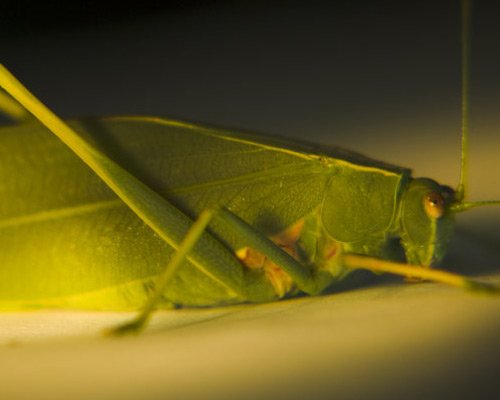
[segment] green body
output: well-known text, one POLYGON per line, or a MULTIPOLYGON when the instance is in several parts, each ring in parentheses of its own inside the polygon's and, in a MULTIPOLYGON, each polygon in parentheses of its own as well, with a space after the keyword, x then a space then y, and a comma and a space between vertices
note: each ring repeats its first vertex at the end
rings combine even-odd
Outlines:
MULTIPOLYGON (((85 121, 72 124, 86 140, 189 216, 195 219, 203 209, 224 206, 266 236, 276 235, 302 221, 304 226, 297 241, 299 261, 312 272, 324 271, 312 294, 344 277, 346 271, 331 254, 325 256, 325 249, 334 247, 337 253, 346 252, 395 259, 394 241, 401 239, 400 245, 410 263, 428 266, 438 261, 443 255, 452 232, 453 222, 449 212, 441 218, 433 219, 426 215, 422 200, 428 192, 442 192, 446 189, 429 180, 411 178, 409 170, 392 166, 337 148, 327 149, 305 144, 250 134, 240 134, 156 118, 124 118, 85 121)), ((160 238, 96 176, 94 172, 55 136, 38 123, 0 128, 0 309, 47 307, 118 310, 137 309, 143 305, 154 287, 154 279, 166 266, 174 251, 160 238)), ((226 282, 241 282, 243 275, 254 274, 258 283, 262 280, 263 270, 249 270, 233 253, 249 244, 244 239, 215 221, 211 226, 211 234, 228 251, 215 254, 227 280, 223 282, 188 260, 179 270, 165 292, 163 305, 204 306, 252 301, 269 301, 300 291, 293 285, 283 294, 267 288, 237 294, 226 282)))

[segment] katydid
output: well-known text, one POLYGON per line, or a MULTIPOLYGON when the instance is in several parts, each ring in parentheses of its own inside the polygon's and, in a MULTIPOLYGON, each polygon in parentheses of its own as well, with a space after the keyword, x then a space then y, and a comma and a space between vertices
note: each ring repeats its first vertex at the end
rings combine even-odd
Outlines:
MULTIPOLYGON (((467 44, 464 48, 464 119, 461 179, 457 191, 426 178, 413 178, 409 169, 394 166, 337 148, 323 148, 309 144, 152 117, 118 117, 65 122, 50 111, 4 68, 0 65, 0 87, 5 90, 3 110, 25 123, 0 129, 0 309, 60 308, 110 310, 144 310, 137 319, 116 331, 141 329, 155 308, 178 306, 211 306, 248 302, 267 302, 302 293, 316 295, 358 268, 436 281, 460 287, 497 292, 497 288, 430 267, 440 262, 452 237, 455 213, 500 201, 466 202, 467 112, 467 44), (403 251, 408 265, 398 262, 398 250, 403 251), (27 120, 17 103, 37 119, 27 120)), ((463 30, 467 38, 467 21, 463 30)))

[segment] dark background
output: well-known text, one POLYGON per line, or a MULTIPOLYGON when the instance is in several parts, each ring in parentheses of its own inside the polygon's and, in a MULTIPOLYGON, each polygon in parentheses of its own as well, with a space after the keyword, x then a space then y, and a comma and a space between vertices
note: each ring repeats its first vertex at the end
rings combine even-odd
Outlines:
MULTIPOLYGON (((383 2, 379 1, 94 1, 49 2, 15 1, 0 5, 0 56, 3 63, 54 109, 65 117, 116 114, 156 114, 287 135, 325 137, 341 144, 350 133, 363 135, 401 128, 401 132, 425 119, 458 122, 460 94, 460 1, 383 2)), ((476 1, 473 14, 472 108, 494 113, 500 101, 499 57, 498 46, 499 33, 497 8, 494 2, 476 1)))

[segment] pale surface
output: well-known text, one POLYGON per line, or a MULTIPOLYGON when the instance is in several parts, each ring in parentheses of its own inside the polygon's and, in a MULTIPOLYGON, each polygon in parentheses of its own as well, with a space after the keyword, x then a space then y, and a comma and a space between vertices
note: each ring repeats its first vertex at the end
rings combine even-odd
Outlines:
POLYGON ((258 395, 298 398, 308 394, 326 398, 354 398, 360 396, 394 398, 403 395, 408 399, 448 394, 463 397, 488 393, 498 388, 496 371, 500 365, 500 347, 498 343, 500 328, 500 300, 466 295, 455 290, 428 284, 399 286, 384 286, 317 298, 310 298, 252 307, 197 311, 166 312, 157 315, 149 332, 141 336, 117 340, 96 337, 97 331, 126 317, 112 314, 48 313, 2 315, 0 319, 2 327, 1 338, 6 345, 0 348, 0 381, 3 399, 30 399, 35 392, 40 399, 132 398, 217 398, 221 395, 234 398, 251 398, 258 395))

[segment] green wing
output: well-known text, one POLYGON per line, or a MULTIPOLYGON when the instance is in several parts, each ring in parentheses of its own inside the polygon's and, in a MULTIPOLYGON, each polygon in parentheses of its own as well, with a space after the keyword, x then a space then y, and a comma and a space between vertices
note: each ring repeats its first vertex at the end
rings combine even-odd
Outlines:
MULTIPOLYGON (((0 129, 0 308, 13 308, 42 306, 117 309, 133 309, 142 304, 151 290, 153 277, 168 263, 172 250, 120 201, 92 171, 53 135, 40 125, 34 123, 0 129)), ((228 208, 267 235, 279 232, 318 208, 325 196, 327 183, 339 170, 339 159, 344 169, 348 165, 369 165, 397 175, 402 170, 338 149, 316 149, 310 145, 252 134, 236 133, 157 118, 124 117, 80 121, 71 123, 83 137, 193 218, 203 209, 220 205, 228 208)), ((237 301, 226 288, 189 264, 181 269, 166 295, 166 301, 186 305, 211 305, 237 301)), ((233 250, 246 244, 214 224, 212 228, 233 250)))
MULTIPOLYGON (((37 123, 0 129, 0 303, 0 307, 7 308, 46 306, 64 306, 82 308, 136 308, 151 289, 151 280, 168 262, 172 250, 146 226, 62 143, 37 123)), ((95 120, 73 124, 88 140, 156 190, 169 198, 192 217, 204 208, 225 205, 268 232, 277 231, 309 212, 318 203, 325 180, 321 164, 303 153, 281 150, 236 138, 226 138, 218 132, 167 121, 135 118, 125 119, 95 120), (307 194, 303 187, 306 181, 308 186, 307 194), (290 207, 298 199, 297 206, 290 207)), ((193 267, 185 266, 167 294, 168 301, 189 305, 208 305, 234 301, 226 289, 193 267)))

